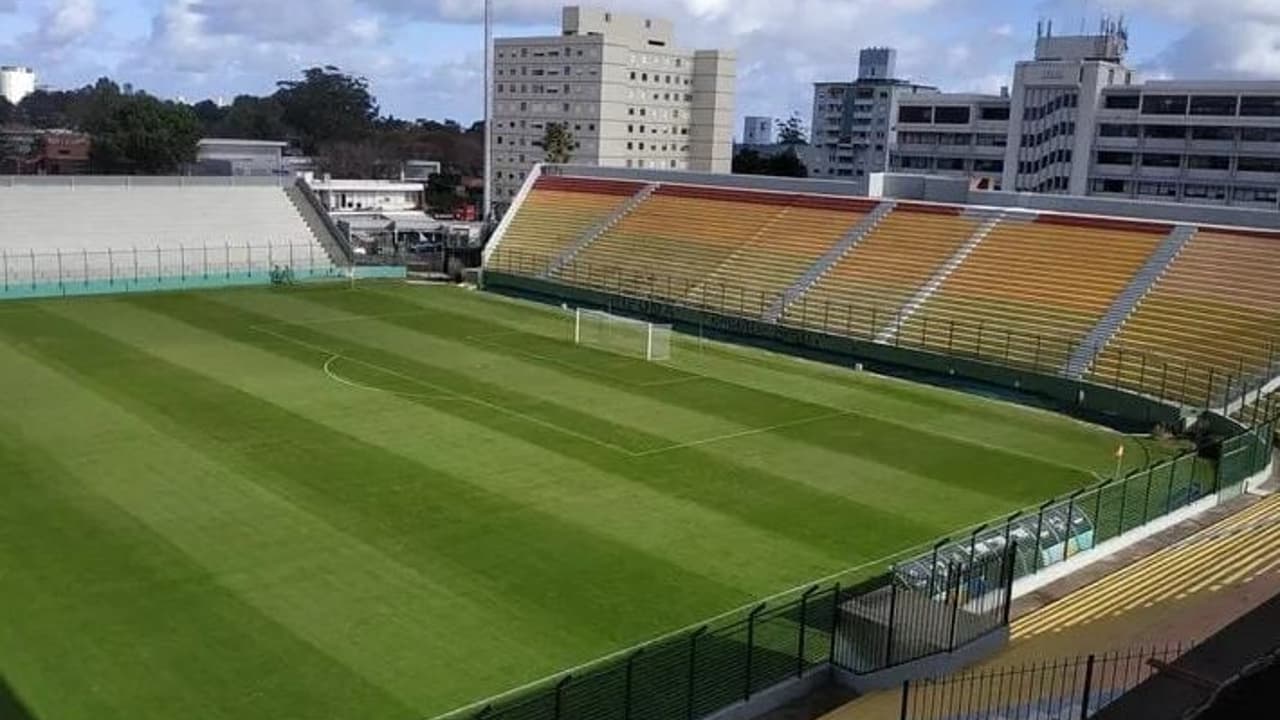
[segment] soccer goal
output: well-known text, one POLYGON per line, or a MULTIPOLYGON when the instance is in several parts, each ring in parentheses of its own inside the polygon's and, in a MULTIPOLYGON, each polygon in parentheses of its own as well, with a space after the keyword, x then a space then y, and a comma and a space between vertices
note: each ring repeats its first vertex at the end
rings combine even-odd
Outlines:
POLYGON ((671 326, 627 318, 600 311, 577 308, 574 313, 573 339, 575 344, 644 359, 648 361, 662 361, 670 359, 671 345, 671 326))

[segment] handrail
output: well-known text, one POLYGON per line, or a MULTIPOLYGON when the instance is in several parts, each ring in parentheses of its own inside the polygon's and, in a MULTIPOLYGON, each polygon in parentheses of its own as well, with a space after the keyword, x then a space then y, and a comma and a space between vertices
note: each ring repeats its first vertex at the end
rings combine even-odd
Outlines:
POLYGON ((332 239, 334 245, 338 248, 347 264, 355 265, 354 253, 346 236, 331 218, 321 202, 304 178, 298 176, 294 185, 319 218, 321 223, 332 239))

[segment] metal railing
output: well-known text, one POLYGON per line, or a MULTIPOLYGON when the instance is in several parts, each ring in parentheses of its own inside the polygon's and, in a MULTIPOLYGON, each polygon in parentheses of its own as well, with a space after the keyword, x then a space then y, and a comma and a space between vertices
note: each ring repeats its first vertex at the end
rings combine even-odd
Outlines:
MULTIPOLYGON (((782 298, 783 288, 774 293, 757 287, 712 280, 698 272, 682 275, 572 261, 550 276, 544 276, 554 257, 502 247, 487 260, 488 269, 599 291, 652 304, 657 312, 666 304, 873 343, 885 330, 892 330, 892 339, 884 344, 940 355, 1023 369, 1037 374, 1076 380, 1068 375, 1068 363, 1086 337, 1037 332, 978 317, 937 316, 918 312, 906 318, 899 306, 858 299, 839 301, 810 299, 809 293, 787 305, 781 317, 772 321, 767 310, 782 298)), ((1083 379, 1093 385, 1130 391, 1166 402, 1197 408, 1228 409, 1243 404, 1280 375, 1280 343, 1270 337, 1250 356, 1224 356, 1217 364, 1192 361, 1147 349, 1133 348, 1117 342, 1087 350, 1097 359, 1083 379)))
POLYGON ((982 670, 939 679, 903 683, 900 720, 942 720, 996 718, 1004 720, 1086 720, 1117 698, 1158 672, 1158 665, 1176 660, 1191 644, 1165 645, 1026 664, 1016 667, 982 670))
POLYGON ((293 177, 227 176, 152 176, 130 175, 0 175, 0 188, 59 188, 68 190, 102 188, 127 189, 136 188, 220 188, 286 187, 294 182, 293 177))

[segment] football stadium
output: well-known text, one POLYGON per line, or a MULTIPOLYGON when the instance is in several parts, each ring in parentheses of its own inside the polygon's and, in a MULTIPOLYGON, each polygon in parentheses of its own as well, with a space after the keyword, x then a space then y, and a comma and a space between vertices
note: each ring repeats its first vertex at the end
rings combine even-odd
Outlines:
MULTIPOLYGON (((1280 231, 1241 224, 1114 212, 850 195, 840 184, 549 165, 531 173, 485 250, 483 267, 464 285, 418 283, 401 267, 359 265, 303 181, 196 178, 13 179, 0 186, 0 298, 0 579, 0 709, 27 718, 331 718, 689 719, 774 706, 837 674, 861 695, 958 670, 1033 627, 1010 623, 1016 602, 1049 581, 1180 521, 1236 501, 1270 475, 1280 313, 1280 231)), ((1089 677, 1084 713, 1114 699, 1120 688, 1089 677)))

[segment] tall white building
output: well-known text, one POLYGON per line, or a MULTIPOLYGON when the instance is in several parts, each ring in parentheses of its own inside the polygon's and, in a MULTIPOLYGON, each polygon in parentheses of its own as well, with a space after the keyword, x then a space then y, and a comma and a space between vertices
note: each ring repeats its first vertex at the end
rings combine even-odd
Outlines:
POLYGON ((33 69, 19 66, 0 66, 0 97, 4 97, 9 103, 16 106, 26 97, 35 91, 36 77, 33 69))
POLYGON ((810 176, 844 178, 866 186, 868 174, 889 170, 889 149, 896 141, 893 119, 901 99, 921 93, 937 93, 937 88, 915 84, 896 78, 896 51, 889 48, 870 48, 860 51, 858 75, 854 81, 816 83, 810 133, 810 176))
POLYGON ((609 12, 600 8, 564 7, 561 36, 502 38, 495 41, 494 114, 494 198, 499 204, 512 200, 531 166, 546 159, 541 143, 549 123, 565 124, 575 141, 571 161, 579 164, 729 173, 732 156, 736 59, 732 52, 721 50, 685 50, 674 46, 673 25, 667 20, 609 12))
POLYGON ((1098 35, 1054 37, 1051 24, 1047 33, 1037 37, 1034 60, 1018 62, 1015 67, 1009 124, 1009 140, 1005 155, 1003 185, 1008 190, 1075 194, 1084 195, 1088 187, 1089 155, 1092 145, 1094 127, 1104 88, 1116 85, 1127 85, 1133 83, 1133 73, 1122 64, 1127 48, 1127 32, 1118 24, 1107 23, 1098 35))

